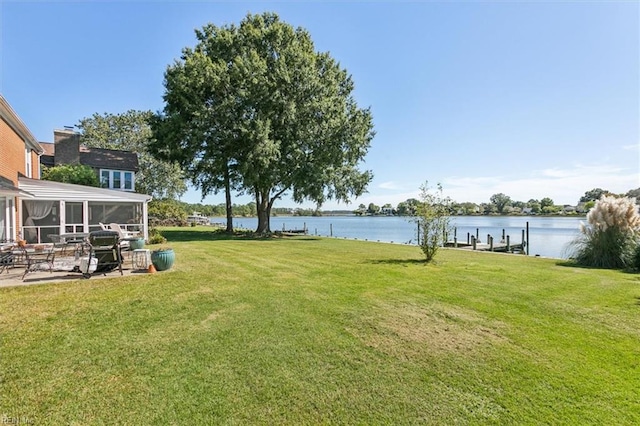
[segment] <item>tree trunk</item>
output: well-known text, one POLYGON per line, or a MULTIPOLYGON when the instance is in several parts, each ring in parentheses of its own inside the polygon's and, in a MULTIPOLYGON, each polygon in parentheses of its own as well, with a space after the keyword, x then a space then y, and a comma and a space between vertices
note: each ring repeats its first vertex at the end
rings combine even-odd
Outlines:
POLYGON ((261 192, 256 189, 256 206, 258 218, 258 226, 255 232, 260 234, 272 232, 270 230, 270 220, 269 195, 269 191, 265 191, 261 192))
POLYGON ((229 169, 228 164, 225 169, 225 177, 224 175, 225 183, 224 181, 225 187, 225 192, 226 214, 226 232, 232 235, 233 231, 233 218, 231 197, 230 178, 229 169))
POLYGON ((272 190, 266 190, 261 193, 256 190, 256 205, 258 217, 258 226, 257 233, 270 233, 270 220, 271 212, 274 202, 284 194, 286 190, 286 187, 269 199, 269 196, 272 190))

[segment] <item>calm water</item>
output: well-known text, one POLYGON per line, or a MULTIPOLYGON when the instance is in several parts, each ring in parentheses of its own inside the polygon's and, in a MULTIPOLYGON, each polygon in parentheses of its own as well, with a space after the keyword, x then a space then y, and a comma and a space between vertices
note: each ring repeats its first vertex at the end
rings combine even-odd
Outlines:
MULTIPOLYGON (((457 230, 458 241, 467 241, 467 234, 478 235, 481 242, 486 242, 488 234, 492 235, 495 241, 501 240, 503 228, 513 243, 521 243, 522 233, 526 226, 529 221, 530 254, 558 258, 568 258, 567 244, 579 234, 579 224, 585 218, 577 217, 566 218, 560 217, 529 217, 463 216, 453 217, 453 225, 457 230)), ((330 236, 334 237, 407 244, 416 244, 416 225, 404 217, 388 217, 384 216, 372 217, 340 216, 308 217, 271 217, 271 230, 300 230, 306 227, 311 235, 330 236)), ((257 218, 234 218, 234 226, 250 229, 257 228, 257 218)), ((212 218, 211 222, 226 223, 226 218, 212 218)))

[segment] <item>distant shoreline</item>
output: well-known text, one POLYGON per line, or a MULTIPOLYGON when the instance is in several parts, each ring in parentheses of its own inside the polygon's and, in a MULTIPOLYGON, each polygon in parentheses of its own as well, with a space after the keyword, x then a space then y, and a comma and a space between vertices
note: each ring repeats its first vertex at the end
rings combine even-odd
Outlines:
MULTIPOLYGON (((470 214, 452 215, 449 217, 548 217, 561 218, 565 217, 569 218, 586 217, 586 213, 574 213, 570 214, 470 214)), ((271 218, 278 217, 335 217, 339 216, 360 217, 397 217, 410 218, 416 216, 404 215, 385 215, 381 214, 375 215, 358 215, 351 212, 328 212, 320 215, 308 215, 286 214, 274 214, 270 216, 271 218)), ((249 216, 234 215, 233 218, 257 218, 257 215, 247 215, 249 216)), ((209 219, 217 218, 226 219, 226 216, 210 216, 209 219)))

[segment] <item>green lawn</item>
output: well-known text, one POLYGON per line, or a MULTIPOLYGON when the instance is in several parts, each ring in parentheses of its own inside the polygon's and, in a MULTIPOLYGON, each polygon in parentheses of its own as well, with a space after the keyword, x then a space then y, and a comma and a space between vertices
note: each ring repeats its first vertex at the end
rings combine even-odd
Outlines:
POLYGON ((554 260, 520 256, 441 250, 434 264, 424 265, 417 247, 308 237, 262 240, 217 238, 205 228, 166 229, 165 233, 178 258, 172 271, 106 280, 90 280, 0 289, 0 414, 5 419, 26 419, 36 424, 372 424, 640 424, 640 274, 570 267, 554 260))

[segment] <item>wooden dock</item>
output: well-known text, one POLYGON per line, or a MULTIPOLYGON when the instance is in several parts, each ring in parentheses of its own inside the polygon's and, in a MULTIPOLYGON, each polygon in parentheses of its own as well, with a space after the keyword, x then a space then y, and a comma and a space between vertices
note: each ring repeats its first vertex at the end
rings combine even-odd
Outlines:
POLYGON ((287 230, 279 231, 281 234, 286 235, 290 235, 288 236, 295 235, 306 235, 308 234, 308 230, 306 229, 301 230, 295 229, 293 230, 287 230))
POLYGON ((528 254, 529 228, 529 223, 526 221, 526 228, 521 231, 521 243, 512 242, 510 236, 505 234, 505 229, 502 230, 502 237, 499 241, 494 241, 494 237, 489 234, 486 235, 486 242, 482 243, 479 238, 479 229, 476 229, 476 234, 472 235, 468 232, 466 241, 459 241, 457 237, 457 229, 454 227, 454 237, 453 241, 446 241, 444 244, 445 247, 457 248, 470 250, 485 251, 508 253, 513 253, 528 254))
POLYGON ((461 242, 448 241, 443 245, 446 247, 470 250, 483 251, 487 251, 507 253, 519 253, 523 254, 526 253, 525 248, 526 244, 521 243, 511 244, 507 245, 506 243, 494 243, 493 245, 485 243, 476 243, 475 246, 471 243, 461 242))

